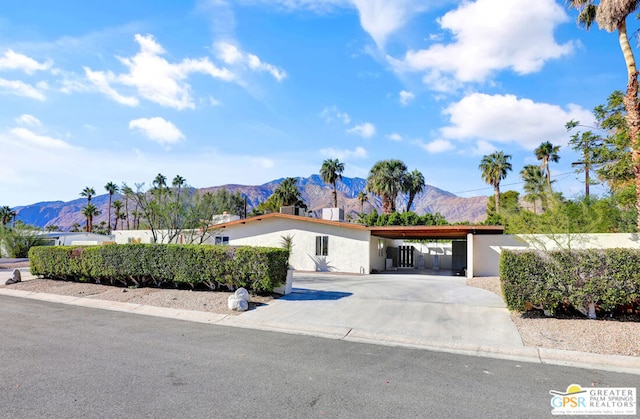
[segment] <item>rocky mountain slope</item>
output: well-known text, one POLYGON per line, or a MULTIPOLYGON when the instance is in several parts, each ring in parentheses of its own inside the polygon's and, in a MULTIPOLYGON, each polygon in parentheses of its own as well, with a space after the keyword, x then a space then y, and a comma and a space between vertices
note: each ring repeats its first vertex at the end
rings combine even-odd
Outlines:
MULTIPOLYGON (((463 198, 427 184, 424 191, 416 196, 412 210, 419 214, 440 212, 449 222, 468 221, 474 223, 484 221, 488 197, 483 196, 463 198)), ((86 204, 85 197, 67 202, 58 201, 52 202, 43 202, 14 208, 18 214, 18 219, 26 223, 42 227, 49 225, 57 225, 63 230, 69 230, 75 222, 84 226, 85 220, 80 211, 86 204)), ((381 214, 381 203, 379 198, 369 194, 369 201, 362 206, 357 198, 358 192, 365 190, 366 180, 361 178, 344 178, 337 184, 338 194, 338 206, 345 209, 345 215, 351 214, 354 218, 360 211, 369 212, 374 208, 381 214)), ((298 178, 302 197, 309 209, 318 217, 322 208, 331 207, 333 202, 332 187, 325 184, 317 174, 304 178, 298 178)), ((261 185, 243 185, 231 184, 199 189, 202 192, 213 191, 224 188, 232 192, 238 192, 247 197, 248 211, 268 198, 284 179, 278 179, 261 185)), ((101 211, 101 215, 94 219, 94 226, 107 219, 108 194, 92 197, 92 202, 101 211)), ((398 209, 405 210, 407 196, 400 195, 397 204, 398 209)), ((124 199, 120 196, 114 195, 113 199, 124 199)))

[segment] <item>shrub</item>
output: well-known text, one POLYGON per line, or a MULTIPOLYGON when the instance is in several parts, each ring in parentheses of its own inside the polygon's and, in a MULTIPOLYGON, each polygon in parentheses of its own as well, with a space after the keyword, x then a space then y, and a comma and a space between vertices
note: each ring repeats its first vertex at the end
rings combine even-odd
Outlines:
POLYGON ((567 250, 547 252, 535 251, 514 251, 504 250, 501 255, 500 274, 505 301, 509 309, 523 312, 527 307, 527 303, 544 310, 546 314, 552 314, 562 306, 570 306, 586 314, 589 307, 599 306, 602 310, 611 311, 618 307, 636 304, 640 301, 640 252, 636 249, 590 249, 586 250, 567 250))
POLYGON ((233 288, 244 287, 257 292, 271 292, 286 279, 289 252, 284 249, 270 248, 198 245, 154 244, 133 244, 121 245, 112 244, 103 246, 77 247, 69 246, 47 247, 33 247, 29 253, 32 273, 54 279, 71 280, 88 280, 100 283, 116 285, 161 286, 176 286, 187 283, 190 287, 202 286, 212 289, 227 287, 233 288))
POLYGON ((15 227, 11 227, 0 225, 0 255, 4 250, 9 258, 26 258, 31 247, 45 245, 45 239, 39 235, 42 233, 35 228, 21 223, 16 223, 15 227))

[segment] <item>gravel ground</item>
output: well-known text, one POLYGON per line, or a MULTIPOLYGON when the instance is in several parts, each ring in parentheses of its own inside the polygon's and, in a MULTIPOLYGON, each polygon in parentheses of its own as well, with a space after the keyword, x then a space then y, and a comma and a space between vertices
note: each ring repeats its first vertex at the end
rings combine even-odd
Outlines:
MULTIPOLYGON (((535 310, 530 312, 522 313, 511 312, 511 317, 519 332, 525 346, 531 346, 612 355, 640 356, 640 318, 629 318, 624 321, 613 319, 605 319, 591 320, 584 318, 548 318, 535 310)), ((467 280, 467 285, 488 290, 502 297, 500 281, 498 277, 483 277, 467 280)))
MULTIPOLYGON (((525 345, 530 346, 614 355, 640 356, 640 318, 634 317, 621 321, 613 319, 590 320, 582 318, 547 318, 536 311, 524 313, 511 312, 511 317, 518 330, 525 345)), ((0 277, 0 287, 30 291, 83 297, 164 307, 228 314, 239 314, 227 308, 227 299, 231 292, 194 291, 170 289, 144 288, 122 288, 104 285, 37 279, 7 286, 3 284, 10 276, 10 271, 3 271, 7 274, 0 277)), ((500 282, 498 277, 483 277, 467 280, 466 285, 487 290, 502 297, 500 282)), ((273 296, 252 296, 251 310, 273 300, 273 296)), ((28 266, 28 263, 0 265, 0 269, 11 269, 28 266)))

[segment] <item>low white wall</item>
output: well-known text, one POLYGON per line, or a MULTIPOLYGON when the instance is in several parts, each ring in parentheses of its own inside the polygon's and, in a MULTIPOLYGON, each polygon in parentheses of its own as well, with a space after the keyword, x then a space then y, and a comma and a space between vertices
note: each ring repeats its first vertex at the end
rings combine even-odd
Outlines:
POLYGON ((553 250, 570 248, 575 249, 600 248, 640 248, 640 239, 637 233, 620 233, 616 234, 582 234, 560 235, 473 235, 473 276, 498 276, 500 256, 502 249, 528 249, 553 250))
MULTIPOLYGON (((115 239, 116 244, 142 243, 143 244, 154 243, 153 236, 151 230, 116 230, 111 232, 115 239)), ((176 243, 185 244, 192 243, 196 244, 200 243, 201 232, 197 230, 184 230, 171 242, 176 243)), ((158 243, 166 243, 170 242, 166 238, 168 235, 168 230, 157 230, 158 243)), ((211 235, 207 233, 207 237, 211 235)))

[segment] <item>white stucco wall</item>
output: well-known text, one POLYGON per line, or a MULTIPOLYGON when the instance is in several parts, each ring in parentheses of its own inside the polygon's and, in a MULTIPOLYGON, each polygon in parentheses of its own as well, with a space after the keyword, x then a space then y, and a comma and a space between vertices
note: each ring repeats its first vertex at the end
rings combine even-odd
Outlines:
POLYGON ((640 248, 640 239, 637 233, 621 234, 597 234, 549 235, 477 235, 473 236, 474 243, 473 248, 473 276, 499 276, 499 260, 502 249, 527 249, 554 250, 564 248, 582 249, 591 248, 640 248))
POLYGON ((216 234, 223 236, 229 236, 229 245, 240 245, 282 247, 283 236, 292 236, 293 245, 290 258, 290 264, 295 270, 314 271, 329 271, 359 273, 370 274, 370 246, 369 241, 370 231, 362 229, 355 229, 300 220, 271 218, 266 218, 259 221, 252 221, 248 223, 228 226, 216 234), (328 256, 316 256, 316 236, 329 236, 328 256))
MULTIPOLYGON (((126 244, 136 242, 142 243, 144 244, 153 243, 153 236, 151 230, 116 230, 111 232, 115 239, 116 244, 126 244)), ((195 230, 185 230, 172 242, 183 244, 191 243, 198 244, 202 235, 202 232, 195 230)), ((168 236, 168 230, 159 230, 157 233, 158 239, 158 243, 167 243, 169 240, 162 239, 168 236)))
POLYGON ((382 238, 377 236, 371 236, 370 245, 370 267, 372 271, 384 271, 386 268, 386 260, 387 248, 390 247, 395 246, 394 240, 382 238), (379 243, 382 243, 382 249, 379 249, 379 243))

